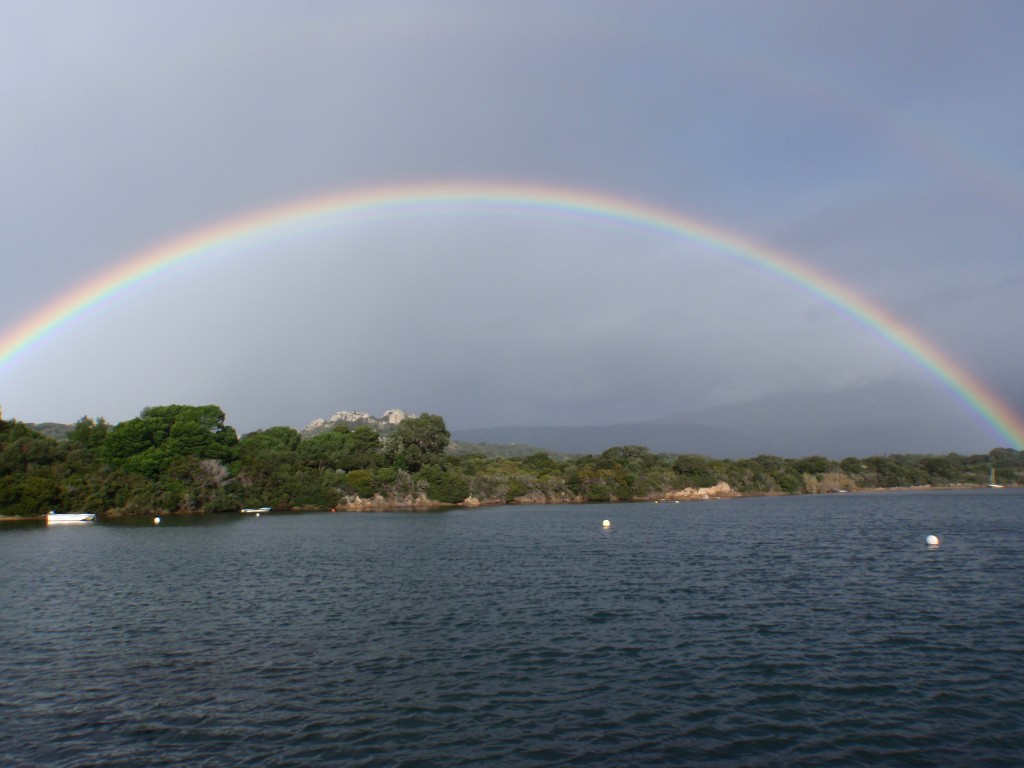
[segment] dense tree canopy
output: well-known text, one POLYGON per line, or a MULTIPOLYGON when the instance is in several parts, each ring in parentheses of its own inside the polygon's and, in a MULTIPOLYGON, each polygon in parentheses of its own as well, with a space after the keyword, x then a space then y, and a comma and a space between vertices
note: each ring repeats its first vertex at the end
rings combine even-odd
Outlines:
POLYGON ((412 472, 417 472, 426 464, 437 463, 441 461, 450 442, 450 434, 442 417, 423 412, 419 417, 408 418, 402 421, 387 439, 385 446, 385 453, 391 463, 412 472))
POLYGON ((837 462, 819 456, 791 459, 763 455, 735 462, 696 455, 658 455, 641 446, 614 447, 601 454, 555 459, 543 451, 517 458, 449 452, 450 434, 442 417, 426 413, 403 420, 385 438, 369 427, 339 427, 306 439, 294 428, 279 426, 238 437, 218 406, 169 405, 145 408, 138 417, 110 427, 103 419, 81 418, 62 442, 0 417, 0 515, 38 516, 51 509, 119 514, 210 513, 267 505, 279 508, 329 508, 376 498, 383 505, 413 504, 426 498, 439 503, 459 503, 471 497, 483 503, 577 501, 655 498, 680 488, 709 488, 723 481, 740 493, 813 493, 862 488, 937 485, 984 485, 994 470, 1003 484, 1019 484, 1024 478, 1024 452, 1001 448, 984 455, 907 456, 900 455, 847 458, 837 462))
MULTIPOLYGON (((125 421, 112 428, 101 443, 103 457, 113 466, 153 477, 166 470, 176 461, 185 458, 208 459, 231 462, 237 452, 237 435, 234 429, 224 425, 225 414, 219 407, 171 405, 145 408, 138 418, 125 421)), ((82 428, 81 421, 75 430, 82 428)))

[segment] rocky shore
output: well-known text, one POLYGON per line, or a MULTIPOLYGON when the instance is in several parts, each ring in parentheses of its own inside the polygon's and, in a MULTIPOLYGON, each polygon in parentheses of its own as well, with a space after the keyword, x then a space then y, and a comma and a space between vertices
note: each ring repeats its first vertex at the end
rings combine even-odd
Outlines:
MULTIPOLYGON (((394 498, 378 495, 368 498, 353 496, 346 497, 344 502, 332 508, 332 511, 342 510, 349 511, 382 511, 406 509, 423 509, 457 507, 474 508, 484 506, 514 506, 534 504, 575 504, 592 503, 579 496, 562 496, 552 497, 537 493, 531 493, 511 500, 480 498, 471 495, 461 502, 447 503, 431 500, 424 494, 394 498)), ((721 482, 713 486, 700 488, 689 488, 629 499, 613 499, 618 502, 671 501, 695 501, 719 498, 732 498, 742 496, 731 488, 728 483, 721 482)))

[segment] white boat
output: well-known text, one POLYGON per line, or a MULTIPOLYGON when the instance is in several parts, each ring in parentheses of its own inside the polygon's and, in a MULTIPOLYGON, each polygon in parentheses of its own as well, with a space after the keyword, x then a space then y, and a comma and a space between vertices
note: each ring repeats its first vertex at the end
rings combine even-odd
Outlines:
POLYGON ((247 514, 268 512, 272 511, 272 507, 266 506, 265 507, 255 508, 245 508, 241 509, 241 512, 247 514))
POLYGON ((1002 488, 1005 486, 995 483, 995 471, 994 467, 990 467, 990 479, 988 485, 989 488, 1002 488))
POLYGON ((47 524, 87 523, 95 521, 96 517, 96 513, 58 513, 50 511, 47 517, 47 524))

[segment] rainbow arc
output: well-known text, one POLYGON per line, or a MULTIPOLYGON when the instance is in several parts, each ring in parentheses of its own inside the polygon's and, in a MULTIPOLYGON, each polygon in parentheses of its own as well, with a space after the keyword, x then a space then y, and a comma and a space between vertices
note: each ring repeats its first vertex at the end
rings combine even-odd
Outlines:
POLYGON ((56 298, 0 336, 0 371, 44 338, 72 322, 79 314, 141 281, 153 279, 177 265, 227 251, 236 251, 322 229, 336 228, 363 216, 422 214, 432 207, 451 206, 577 217, 661 232, 670 237, 706 246, 816 296, 886 340, 942 382, 971 410, 1014 448, 1024 448, 1024 420, 979 379, 924 336, 875 303, 826 274, 776 250, 757 244, 736 234, 653 205, 584 190, 532 184, 473 182, 439 182, 375 187, 311 197, 237 217, 189 233, 136 254, 56 298))

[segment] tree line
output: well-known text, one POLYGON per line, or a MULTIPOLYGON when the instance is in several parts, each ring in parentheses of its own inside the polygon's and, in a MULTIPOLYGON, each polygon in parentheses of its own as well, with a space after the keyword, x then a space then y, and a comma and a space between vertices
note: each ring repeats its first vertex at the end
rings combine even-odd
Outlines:
POLYGON ((600 454, 555 459, 543 451, 521 457, 500 457, 477 452, 454 454, 443 417, 427 413, 405 419, 385 436, 367 426, 340 426, 309 438, 290 427, 279 426, 239 436, 218 406, 165 405, 145 408, 138 417, 115 425, 83 416, 62 441, 39 433, 20 422, 0 420, 0 516, 40 516, 50 510, 98 512, 113 515, 218 513, 268 505, 280 509, 325 509, 358 505, 401 506, 422 504, 584 502, 653 499, 687 488, 708 488, 724 482, 737 494, 814 493, 893 487, 985 485, 994 469, 1001 485, 1019 485, 1024 479, 1024 452, 1000 447, 984 455, 894 455, 832 460, 819 456, 791 459, 764 455, 742 460, 720 460, 698 455, 658 455, 641 446, 614 447, 600 454))

